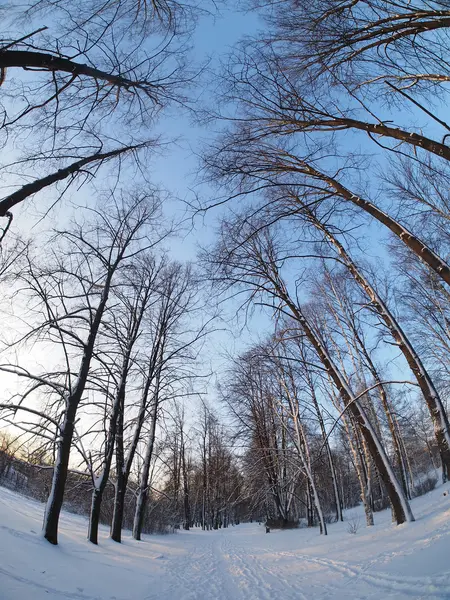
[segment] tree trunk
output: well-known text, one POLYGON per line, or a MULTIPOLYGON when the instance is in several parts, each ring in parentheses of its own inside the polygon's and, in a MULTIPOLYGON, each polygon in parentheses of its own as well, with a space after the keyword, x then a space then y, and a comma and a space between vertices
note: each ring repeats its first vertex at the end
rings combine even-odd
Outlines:
POLYGON ((327 528, 324 518, 321 504, 310 463, 310 457, 308 444, 303 427, 299 420, 299 412, 298 399, 293 398, 287 386, 282 382, 290 407, 292 420, 293 422, 297 440, 297 451, 299 454, 305 472, 308 479, 316 511, 318 516, 321 534, 327 535, 327 528))
POLYGON ((333 490, 335 498, 336 508, 336 517, 337 521, 343 521, 342 506, 342 502, 337 483, 336 472, 332 455, 331 450, 326 432, 325 426, 313 386, 310 384, 311 395, 320 427, 326 450, 332 481, 333 490))
POLYGON ((129 89, 133 88, 150 90, 151 85, 138 81, 129 80, 119 75, 115 75, 101 70, 86 64, 78 63, 69 58, 37 51, 23 50, 4 50, 0 56, 0 68, 4 69, 9 68, 35 69, 43 71, 66 73, 74 77, 88 77, 99 82, 103 81, 112 86, 129 89))
POLYGON ((100 520, 101 508, 103 493, 103 489, 95 488, 92 493, 91 507, 89 524, 88 537, 89 541, 94 544, 98 545, 98 529, 100 520))
POLYGON ((415 350, 398 322, 383 300, 362 274, 342 245, 328 229, 308 211, 307 213, 308 219, 335 247, 350 273, 372 302, 373 307, 384 322, 407 362, 417 381, 426 402, 433 423, 435 435, 439 449, 442 463, 442 475, 444 484, 450 474, 450 426, 447 413, 432 380, 415 350))
POLYGON ((117 425, 116 444, 116 478, 114 502, 113 514, 110 532, 111 539, 118 543, 121 543, 121 535, 123 519, 125 495, 127 483, 124 470, 125 469, 123 433, 124 427, 124 395, 121 400, 117 425))
POLYGON ((143 527, 146 507, 147 497, 147 488, 143 489, 140 489, 136 504, 136 508, 133 526, 133 538, 138 541, 140 541, 143 527))
MULTIPOLYGON (((369 201, 354 194, 333 178, 315 169, 305 162, 300 171, 309 175, 313 178, 327 183, 337 194, 345 200, 357 206, 369 214, 384 225, 408 247, 422 262, 426 264, 444 281, 450 286, 450 266, 442 259, 428 246, 398 222, 369 201)), ((299 202, 302 207, 303 203, 299 202)))
POLYGON ((345 379, 333 362, 327 351, 313 330, 298 306, 292 301, 284 285, 281 281, 277 270, 270 271, 272 265, 265 265, 269 279, 274 287, 274 295, 284 300, 292 315, 302 328, 307 338, 315 350, 319 358, 333 381, 343 400, 344 406, 352 414, 360 429, 376 467, 379 472, 394 508, 397 524, 414 520, 409 504, 390 464, 387 456, 361 404, 351 391, 345 379))
MULTIPOLYGON (((97 481, 94 481, 94 489, 92 493, 91 511, 89 524, 88 537, 89 541, 98 545, 98 527, 104 491, 108 482, 114 451, 114 446, 116 438, 117 426, 121 408, 121 386, 119 386, 114 403, 112 413, 110 419, 106 448, 105 460, 102 472, 97 481)), ((122 377, 126 377, 123 370, 122 377)))
POLYGON ((79 160, 53 173, 42 178, 26 184, 16 191, 0 200, 0 217, 4 217, 9 210, 16 205, 45 188, 70 177, 74 177, 79 173, 85 173, 88 165, 102 162, 139 148, 139 146, 131 146, 121 148, 105 153, 97 153, 79 160))
POLYGON ((191 518, 190 513, 190 503, 189 490, 188 475, 186 465, 185 450, 184 441, 182 438, 182 449, 181 447, 182 455, 182 460, 183 482, 183 493, 184 515, 184 522, 183 526, 185 530, 189 530, 191 518))
POLYGON ((363 504, 367 526, 369 527, 374 525, 373 513, 371 505, 368 497, 366 481, 364 474, 364 470, 363 459, 359 451, 359 443, 357 437, 357 432, 356 427, 352 419, 348 419, 344 416, 344 425, 346 430, 351 452, 352 452, 354 465, 358 480, 361 494, 360 496, 363 504), (349 422, 350 420, 351 426, 355 433, 355 438, 353 438, 350 428, 349 422), (358 449, 354 446, 357 445, 358 449))
POLYGON ((52 544, 57 545, 58 541, 58 528, 60 512, 62 507, 66 482, 67 478, 70 453, 74 429, 74 421, 78 402, 73 401, 69 402, 69 406, 66 415, 65 420, 60 432, 60 440, 58 444, 57 456, 52 479, 52 484, 49 497, 47 501, 44 518, 43 529, 44 537, 52 544))
POLYGON ((110 535, 111 539, 118 543, 121 543, 121 535, 123 522, 125 503, 125 496, 127 487, 127 483, 123 471, 117 474, 117 479, 115 487, 115 492, 113 516, 110 535))
POLYGON ((154 399, 154 404, 152 416, 152 424, 147 443, 146 452, 143 463, 141 474, 141 478, 135 512, 133 527, 133 538, 140 541, 144 520, 148 491, 148 486, 150 470, 150 466, 153 454, 154 445, 156 430, 156 425, 158 413, 158 408, 159 400, 158 391, 156 391, 154 399))
MULTIPOLYGON (((379 385, 380 396, 384 411, 385 412, 393 443, 394 448, 394 452, 400 473, 401 482, 406 496, 409 500, 411 497, 409 487, 407 481, 406 471, 404 465, 403 457, 395 425, 392 416, 387 396, 383 385, 379 385)), ((380 379, 377 373, 375 381, 380 382, 380 379)))

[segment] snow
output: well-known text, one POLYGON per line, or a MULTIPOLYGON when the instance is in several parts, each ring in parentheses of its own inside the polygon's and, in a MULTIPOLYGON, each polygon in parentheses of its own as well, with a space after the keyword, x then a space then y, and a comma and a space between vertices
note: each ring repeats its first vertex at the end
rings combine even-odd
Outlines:
POLYGON ((0 487, 0 600, 72 599, 77 600, 251 600, 329 600, 357 599, 362 600, 426 598, 450 599, 450 495, 442 495, 449 488, 448 484, 412 502, 417 522, 393 526, 389 511, 375 514, 376 527, 365 528, 362 508, 348 511, 347 517, 358 516, 361 524, 355 536, 347 532, 348 523, 330 524, 328 537, 318 536, 318 529, 264 532, 263 525, 246 524, 211 532, 193 531, 164 536, 144 536, 144 541, 136 543, 126 531, 121 546, 109 540, 107 528, 101 527, 99 547, 89 544, 86 539, 87 519, 62 512, 59 547, 51 546, 40 534, 44 505, 0 487))

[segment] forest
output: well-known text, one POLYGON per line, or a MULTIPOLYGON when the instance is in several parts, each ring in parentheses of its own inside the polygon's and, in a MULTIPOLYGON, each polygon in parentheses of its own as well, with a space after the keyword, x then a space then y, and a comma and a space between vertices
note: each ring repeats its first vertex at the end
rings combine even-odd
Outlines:
POLYGON ((321 536, 351 508, 362 504, 367 528, 375 525, 378 512, 390 508, 395 525, 414 522, 411 501, 450 479, 450 260, 450 125, 446 111, 450 77, 450 2, 446 0, 71 0, 28 0, 1 4, 0 79, 0 266, 2 326, 0 332, 0 485, 45 503, 42 534, 50 544, 57 545, 62 509, 88 517, 87 541, 99 545, 99 526, 107 524, 113 541, 120 543, 125 529, 138 541, 144 533, 168 533, 195 528, 212 531, 250 522, 265 523, 269 529, 312 528, 321 536), (252 26, 217 55, 200 53, 198 41, 223 14, 242 15, 252 26), (176 172, 161 176, 156 165, 179 155, 183 134, 191 140, 183 160, 195 158, 195 173, 184 184, 182 197, 170 187, 176 172))

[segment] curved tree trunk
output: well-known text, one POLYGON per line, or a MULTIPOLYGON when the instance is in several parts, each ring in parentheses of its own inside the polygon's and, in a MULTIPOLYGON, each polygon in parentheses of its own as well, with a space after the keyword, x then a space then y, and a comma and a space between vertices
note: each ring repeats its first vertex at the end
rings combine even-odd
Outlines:
POLYGON ((291 299, 281 279, 275 265, 266 261, 262 266, 269 281, 273 288, 273 294, 284 301, 296 321, 301 327, 339 392, 342 398, 345 407, 352 415, 361 431, 371 456, 387 491, 393 507, 397 524, 414 520, 409 504, 398 481, 383 447, 362 405, 352 392, 345 379, 336 366, 320 340, 299 308, 291 299))
POLYGON ((446 411, 432 380, 415 350, 398 322, 383 300, 367 280, 341 244, 329 230, 308 211, 307 217, 312 224, 323 233, 327 240, 333 244, 345 265, 356 281, 370 299, 373 307, 386 325, 390 333, 406 360, 417 381, 426 402, 433 423, 435 435, 439 449, 443 468, 442 473, 444 483, 450 474, 450 425, 446 411))
MULTIPOLYGON (((333 193, 345 200, 357 206, 369 214, 385 226, 411 250, 418 258, 422 262, 426 264, 448 285, 450 285, 450 266, 442 259, 425 243, 394 219, 371 202, 353 193, 335 179, 316 169, 304 161, 298 160, 299 166, 298 171, 309 176, 313 179, 321 181, 327 184, 333 193)), ((294 197, 299 204, 304 208, 303 204, 298 197, 294 197)))

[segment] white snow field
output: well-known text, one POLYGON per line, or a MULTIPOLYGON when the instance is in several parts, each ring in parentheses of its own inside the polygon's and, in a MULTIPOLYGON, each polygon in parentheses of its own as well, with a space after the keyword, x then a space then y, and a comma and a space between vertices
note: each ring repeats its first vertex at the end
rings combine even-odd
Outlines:
POLYGON ((245 524, 213 532, 191 531, 165 536, 146 536, 143 542, 135 542, 127 532, 122 545, 109 541, 107 528, 102 528, 99 547, 89 544, 86 539, 86 522, 84 518, 64 513, 61 522, 59 547, 50 546, 40 535, 43 505, 0 487, 0 600, 72 599, 77 600, 261 600, 380 599, 429 598, 450 599, 450 496, 442 494, 448 487, 441 487, 411 503, 417 522, 397 527, 391 524, 389 511, 375 514, 376 527, 365 528, 361 511, 356 509, 348 513, 360 515, 361 524, 356 534, 347 533, 347 523, 330 525, 328 537, 319 536, 317 530, 272 531, 269 535, 258 524, 245 524))

